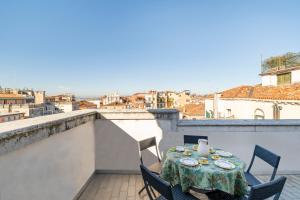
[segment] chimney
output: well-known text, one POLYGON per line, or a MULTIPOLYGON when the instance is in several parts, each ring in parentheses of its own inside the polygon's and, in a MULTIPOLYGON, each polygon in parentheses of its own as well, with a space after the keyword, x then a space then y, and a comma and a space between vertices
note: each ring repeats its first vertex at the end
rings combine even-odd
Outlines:
POLYGON ((219 118, 219 110, 218 109, 219 99, 221 95, 220 93, 215 93, 214 96, 213 106, 214 118, 217 119, 219 118))

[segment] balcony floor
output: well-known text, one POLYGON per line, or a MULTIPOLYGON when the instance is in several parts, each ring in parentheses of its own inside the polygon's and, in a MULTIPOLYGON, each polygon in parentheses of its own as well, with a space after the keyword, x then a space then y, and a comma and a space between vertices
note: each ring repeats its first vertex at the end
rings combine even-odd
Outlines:
MULTIPOLYGON (((80 200, 148 200, 145 190, 139 197, 138 192, 143 186, 143 181, 141 175, 130 175, 108 174, 97 174, 94 178, 89 184, 79 199, 80 200)), ((300 199, 300 175, 286 175, 288 179, 283 192, 280 199, 283 200, 300 199)), ((197 194, 196 196, 204 200, 208 200, 206 196, 201 194, 199 195, 197 194)), ((258 176, 262 181, 268 180, 268 176, 258 176)))

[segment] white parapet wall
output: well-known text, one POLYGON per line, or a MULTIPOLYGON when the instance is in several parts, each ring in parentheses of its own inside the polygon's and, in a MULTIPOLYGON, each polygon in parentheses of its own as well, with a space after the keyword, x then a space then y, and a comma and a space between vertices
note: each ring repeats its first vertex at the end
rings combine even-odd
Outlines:
MULTIPOLYGON (((187 134, 194 135, 207 135, 211 146, 229 151, 239 157, 247 163, 250 161, 255 145, 258 144, 276 153, 282 157, 279 167, 279 173, 300 173, 300 162, 297 158, 300 151, 300 120, 198 120, 192 121, 179 120, 179 114, 177 110, 119 111, 90 110, 84 110, 4 123, 0 125, 0 200, 14 200, 18 199, 29 200, 72 200, 77 196, 94 172, 127 173, 139 173, 138 141, 155 135, 162 157, 168 148, 183 144, 183 135, 187 134)), ((262 162, 255 162, 254 173, 268 173, 272 170, 262 162)), ((146 165, 156 160, 154 148, 143 155, 146 165)))
MULTIPOLYGON (((156 135, 159 148, 163 157, 166 150, 170 147, 183 144, 183 137, 185 134, 196 135, 207 135, 209 138, 209 144, 216 148, 221 148, 231 152, 249 164, 256 143, 276 153, 282 157, 279 168, 279 173, 300 173, 300 163, 299 159, 295 159, 300 151, 300 120, 202 120, 197 120, 193 121, 189 120, 178 120, 178 113, 173 110, 163 110, 161 115, 158 110, 155 112, 110 112, 100 112, 101 117, 96 120, 95 130, 96 146, 96 169, 100 171, 138 171, 139 165, 138 148, 137 144, 139 140, 156 135)), ((264 174, 270 174, 271 168, 258 160, 253 169, 255 173, 264 174)), ((155 162, 154 149, 146 153, 148 162, 155 162)))
POLYGON ((0 200, 15 200, 19 199, 26 200, 71 200, 79 193, 81 189, 95 171, 94 118, 95 120, 95 112, 78 111, 66 114, 66 113, 5 123, 0 125, 0 200))

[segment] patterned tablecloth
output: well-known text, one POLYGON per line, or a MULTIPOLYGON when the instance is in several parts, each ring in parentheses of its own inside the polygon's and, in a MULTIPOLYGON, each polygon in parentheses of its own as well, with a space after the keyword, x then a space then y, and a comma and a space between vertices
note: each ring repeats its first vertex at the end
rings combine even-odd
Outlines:
MULTIPOLYGON (((176 152, 174 147, 169 149, 166 155, 163 165, 161 176, 163 179, 169 182, 174 185, 179 183, 185 193, 191 186, 206 190, 213 190, 217 189, 228 193, 232 195, 241 196, 247 193, 247 183, 244 175, 245 163, 235 156, 228 158, 221 158, 232 162, 236 166, 235 169, 227 170, 216 166, 210 156, 208 157, 209 163, 208 165, 200 165, 193 167, 189 167, 181 164, 179 160, 184 157, 182 153, 176 152)), ((200 156, 197 151, 192 151, 191 157, 199 160, 200 156)), ((192 149, 192 145, 187 145, 186 148, 192 149)))

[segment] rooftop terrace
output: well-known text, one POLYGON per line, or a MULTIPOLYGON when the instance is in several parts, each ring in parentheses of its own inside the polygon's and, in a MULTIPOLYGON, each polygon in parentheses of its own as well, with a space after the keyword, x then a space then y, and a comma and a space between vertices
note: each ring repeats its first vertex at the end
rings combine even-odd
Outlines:
MULTIPOLYGON (((300 162, 297 158, 300 151, 300 120, 266 120, 262 121, 248 120, 217 120, 189 121, 179 120, 177 110, 123 111, 83 110, 4 123, 0 125, 0 200, 7 200, 35 200, 102 199, 147 199, 147 197, 138 197, 137 190, 142 186, 142 180, 138 172, 139 162, 137 141, 153 136, 157 138, 160 151, 163 157, 165 151, 170 147, 183 144, 183 134, 208 135, 210 143, 214 146, 225 149, 233 153, 246 162, 250 161, 255 144, 261 145, 282 156, 281 162, 279 166, 278 174, 287 174, 288 180, 281 199, 300 199, 299 189, 300 181, 300 162)), ((258 161, 255 165, 254 172, 264 179, 271 169, 263 163, 258 161)), ((151 148, 144 156, 145 164, 151 163, 155 158, 151 148)))
MULTIPOLYGON (((143 186, 143 180, 141 175, 135 175, 113 174, 97 174, 92 180, 88 186, 84 191, 78 200, 97 200, 101 199, 112 200, 147 200, 149 199, 145 191, 139 195, 138 192, 143 186)), ((300 199, 300 175, 287 175, 288 179, 280 199, 285 200, 292 200, 300 199)), ((207 195, 203 194, 192 192, 192 194, 202 200, 208 200, 207 195)), ((268 176, 260 175, 259 178, 266 181, 268 180, 268 176)))

